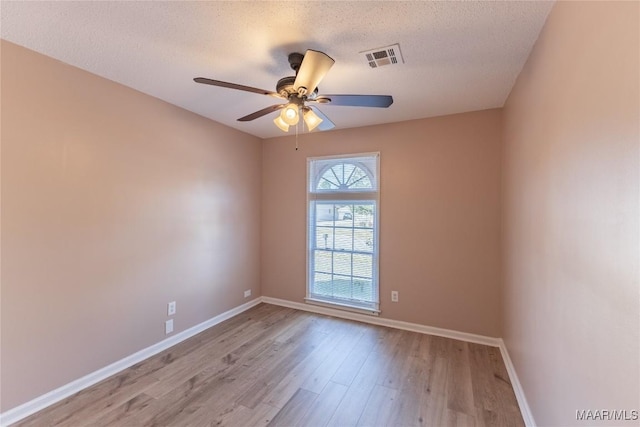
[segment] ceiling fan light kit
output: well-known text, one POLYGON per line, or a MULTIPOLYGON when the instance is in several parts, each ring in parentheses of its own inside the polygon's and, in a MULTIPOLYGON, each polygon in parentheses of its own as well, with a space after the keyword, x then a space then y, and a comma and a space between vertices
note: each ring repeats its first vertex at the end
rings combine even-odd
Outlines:
POLYGON ((299 122, 298 106, 293 104, 288 104, 282 111, 280 115, 283 121, 290 126, 295 125, 299 122))
POLYGON ((288 132, 289 126, 293 126, 298 124, 301 115, 309 131, 313 130, 324 121, 308 107, 304 106, 304 97, 300 98, 292 97, 289 103, 285 105, 278 117, 274 121, 277 127, 286 132, 288 132))
POLYGON ((303 117, 309 131, 312 131, 324 121, 317 115, 308 107, 303 107, 303 117))
POLYGON ((315 129, 322 130, 328 130, 334 128, 335 124, 319 110, 305 104, 312 103, 328 105, 388 108, 393 102, 393 97, 386 95, 318 95, 318 85, 336 61, 324 53, 313 50, 307 50, 305 54, 292 53, 288 56, 289 64, 297 75, 281 78, 277 83, 275 92, 232 83, 199 77, 193 80, 198 83, 262 94, 286 100, 287 104, 275 104, 238 119, 240 121, 250 121, 276 111, 281 110, 279 115, 274 119, 274 124, 284 132, 288 132, 290 126, 297 126, 301 114, 309 132, 315 129))
POLYGON ((288 132, 289 128, 289 125, 282 119, 281 115, 278 115, 273 121, 276 126, 280 129, 285 132, 288 132))

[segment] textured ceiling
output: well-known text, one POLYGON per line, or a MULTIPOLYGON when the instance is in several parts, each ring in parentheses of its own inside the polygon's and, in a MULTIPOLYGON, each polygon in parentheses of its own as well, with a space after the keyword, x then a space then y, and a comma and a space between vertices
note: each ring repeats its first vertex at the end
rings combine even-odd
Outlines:
POLYGON ((322 50, 337 61, 319 86, 321 93, 370 94, 393 95, 395 103, 388 109, 321 106, 322 111, 332 119, 338 129, 436 116, 502 106, 535 42, 553 3, 528 1, 468 2, 220 2, 15 2, 1 1, 1 37, 248 133, 264 138, 283 135, 272 122, 274 113, 251 122, 236 122, 238 118, 278 101, 267 96, 193 83, 192 78, 200 76, 273 90, 278 79, 293 74, 287 61, 287 53, 309 49, 322 50), (359 52, 399 42, 405 63, 371 69, 359 52))

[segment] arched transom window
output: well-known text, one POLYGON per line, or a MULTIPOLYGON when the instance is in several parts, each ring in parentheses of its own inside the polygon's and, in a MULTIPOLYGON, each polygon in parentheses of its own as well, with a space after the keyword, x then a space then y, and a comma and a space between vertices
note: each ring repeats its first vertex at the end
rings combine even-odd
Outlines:
POLYGON ((316 187, 317 190, 335 190, 342 191, 368 189, 373 189, 372 180, 368 173, 361 167, 353 163, 346 162, 342 162, 325 168, 318 180, 316 187))

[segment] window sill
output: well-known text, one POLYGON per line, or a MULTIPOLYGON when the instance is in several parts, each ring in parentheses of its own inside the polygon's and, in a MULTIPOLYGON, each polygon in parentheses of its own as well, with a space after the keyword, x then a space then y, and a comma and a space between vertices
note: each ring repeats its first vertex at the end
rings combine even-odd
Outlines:
POLYGON ((344 304, 343 304, 310 298, 305 298, 305 302, 309 304, 330 308, 353 312, 360 314, 364 314, 374 316, 378 316, 381 311, 376 309, 370 308, 366 308, 344 304))

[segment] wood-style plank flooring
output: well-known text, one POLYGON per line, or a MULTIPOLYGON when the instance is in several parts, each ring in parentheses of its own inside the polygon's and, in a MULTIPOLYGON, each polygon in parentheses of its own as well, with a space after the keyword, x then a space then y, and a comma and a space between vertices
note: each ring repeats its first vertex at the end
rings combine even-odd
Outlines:
POLYGON ((524 425, 499 349, 460 341, 339 319, 266 304, 261 304, 21 421, 19 426, 261 426, 519 426, 524 425))

